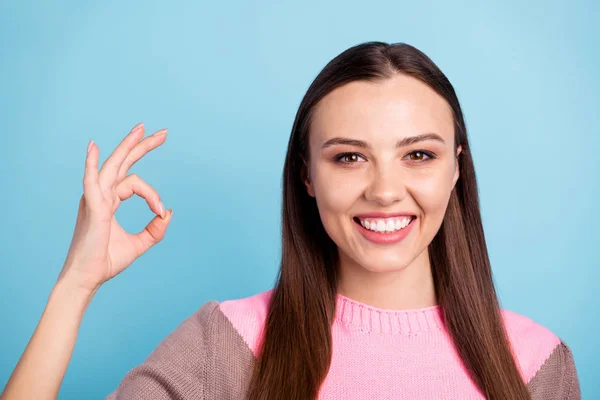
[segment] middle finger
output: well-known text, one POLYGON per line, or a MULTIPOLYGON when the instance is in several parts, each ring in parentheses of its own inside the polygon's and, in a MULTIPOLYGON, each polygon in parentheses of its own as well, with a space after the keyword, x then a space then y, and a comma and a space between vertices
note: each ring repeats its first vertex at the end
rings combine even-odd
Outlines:
POLYGON ((127 176, 130 168, 146 154, 163 144, 166 139, 167 128, 158 131, 140 141, 128 155, 120 168, 117 179, 118 183, 127 176))

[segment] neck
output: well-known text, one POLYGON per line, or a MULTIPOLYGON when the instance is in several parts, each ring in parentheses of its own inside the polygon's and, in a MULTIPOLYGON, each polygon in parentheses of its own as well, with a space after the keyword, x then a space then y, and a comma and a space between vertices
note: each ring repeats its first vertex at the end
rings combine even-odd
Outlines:
POLYGON ((340 254, 340 278, 338 282, 338 293, 351 299, 377 308, 393 310, 416 309, 437 305, 432 273, 427 248, 415 260, 407 266, 397 270, 383 272, 379 271, 371 271, 340 254))

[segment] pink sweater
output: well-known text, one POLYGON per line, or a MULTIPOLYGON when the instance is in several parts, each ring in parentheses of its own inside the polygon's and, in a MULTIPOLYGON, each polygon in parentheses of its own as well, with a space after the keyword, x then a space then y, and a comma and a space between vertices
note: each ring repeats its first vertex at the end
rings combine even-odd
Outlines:
MULTIPOLYGON (((410 310, 395 311, 379 309, 338 295, 336 318, 332 327, 333 349, 331 368, 320 390, 319 400, 346 399, 484 399, 465 371, 443 323, 439 306, 410 310)), ((244 399, 252 367, 262 335, 271 290, 243 299, 206 303, 165 339, 142 364, 131 370, 107 400, 128 399, 244 399)), ((502 313, 516 359, 533 399, 581 399, 577 373, 569 347, 548 329, 519 314, 503 309, 502 313)))

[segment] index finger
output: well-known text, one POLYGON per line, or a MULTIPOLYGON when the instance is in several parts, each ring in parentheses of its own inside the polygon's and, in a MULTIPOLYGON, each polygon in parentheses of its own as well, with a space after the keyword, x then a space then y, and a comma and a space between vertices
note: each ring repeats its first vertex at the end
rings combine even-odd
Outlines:
POLYGON ((106 188, 114 185, 120 168, 127 156, 140 140, 144 133, 144 126, 143 122, 141 122, 134 127, 133 127, 129 134, 125 137, 112 153, 105 161, 99 173, 99 183, 102 188, 106 188))

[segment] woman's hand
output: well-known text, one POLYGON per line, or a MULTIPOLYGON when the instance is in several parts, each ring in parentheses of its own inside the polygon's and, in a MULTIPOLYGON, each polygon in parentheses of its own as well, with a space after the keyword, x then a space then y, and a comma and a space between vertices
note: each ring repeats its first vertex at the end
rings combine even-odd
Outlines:
POLYGON ((148 152, 162 144, 166 137, 166 128, 143 140, 144 132, 143 124, 139 124, 127 135, 98 171, 99 148, 91 141, 88 147, 83 184, 85 192, 81 198, 74 234, 65 263, 34 333, 0 397, 1 400, 52 400, 56 399, 73 350, 81 321, 88 305, 101 284, 121 272, 138 257, 163 238, 173 211, 166 212, 156 191, 135 175, 127 175, 130 167, 148 152), (153 212, 161 216, 153 219, 141 233, 130 235, 120 227, 114 215, 122 200, 131 197, 134 193, 144 198, 153 212))
POLYGON ((171 220, 172 210, 166 211, 159 195, 152 187, 135 174, 128 174, 129 168, 147 153, 162 144, 166 138, 166 129, 160 130, 142 140, 144 133, 144 126, 142 122, 133 128, 104 163, 98 172, 99 149, 92 140, 88 146, 83 183, 84 192, 80 200, 76 224, 71 244, 62 270, 58 279, 68 278, 70 282, 87 291, 94 292, 105 282, 121 272, 152 246, 162 240, 171 220), (119 225, 114 214, 123 200, 130 198, 134 193, 145 199, 151 210, 157 215, 139 234, 129 234, 119 225))

